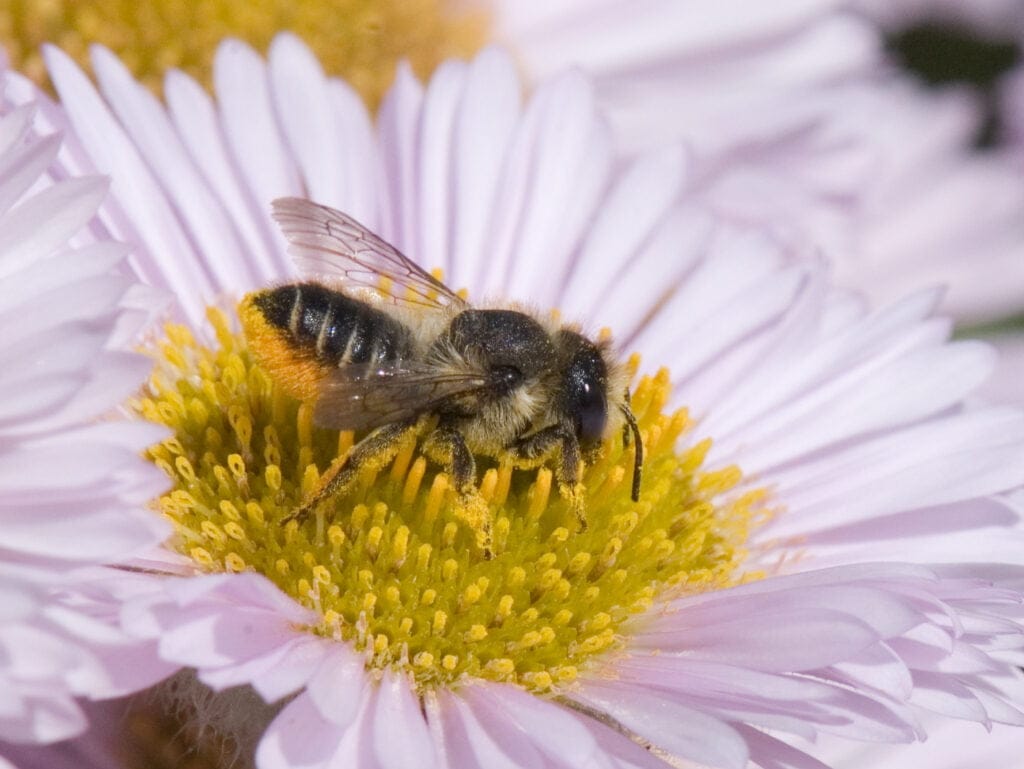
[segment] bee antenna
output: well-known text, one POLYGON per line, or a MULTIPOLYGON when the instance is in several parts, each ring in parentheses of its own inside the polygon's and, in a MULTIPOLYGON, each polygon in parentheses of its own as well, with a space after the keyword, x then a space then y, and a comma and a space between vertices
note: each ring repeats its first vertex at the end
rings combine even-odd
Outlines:
POLYGON ((639 501, 642 471, 643 465, 643 446, 641 436, 637 422, 628 404, 623 404, 620 408, 633 435, 634 441, 635 456, 631 498, 635 502, 639 501))

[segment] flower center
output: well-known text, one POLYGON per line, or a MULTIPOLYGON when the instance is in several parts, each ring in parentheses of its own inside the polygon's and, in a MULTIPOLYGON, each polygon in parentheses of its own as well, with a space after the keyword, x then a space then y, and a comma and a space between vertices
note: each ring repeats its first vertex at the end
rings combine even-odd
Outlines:
POLYGON ((472 55, 486 40, 487 20, 481 11, 457 11, 441 0, 292 0, 286 4, 276 0, 214 0, 202 3, 184 3, 179 0, 154 0, 142 3, 132 0, 12 0, 0 16, 0 40, 11 57, 12 65, 43 85, 47 73, 39 50, 42 43, 55 42, 87 68, 89 46, 98 42, 111 48, 143 82, 158 93, 166 69, 177 66, 208 85, 213 54, 222 38, 236 36, 264 51, 276 33, 284 29, 294 31, 311 46, 328 74, 344 77, 374 107, 393 80, 396 62, 407 58, 419 76, 426 77, 444 58, 472 55))
POLYGON ((494 518, 494 557, 484 558, 442 468, 427 461, 412 438, 388 466, 365 468, 357 487, 329 499, 306 523, 281 523, 314 488, 335 457, 353 446, 353 435, 315 428, 311 408, 287 396, 256 363, 245 342, 222 311, 210 310, 217 343, 203 346, 184 326, 169 325, 148 390, 133 406, 143 417, 169 426, 175 435, 150 450, 150 458, 174 480, 174 488, 157 502, 177 530, 172 545, 206 572, 256 570, 321 618, 310 631, 352 644, 365 653, 368 668, 404 667, 422 688, 453 684, 465 676, 515 682, 538 693, 572 680, 593 656, 618 648, 629 634, 630 620, 662 599, 735 584, 748 531, 766 512, 762 490, 742 491, 739 469, 702 470, 708 439, 679 452, 680 437, 693 428, 685 410, 662 414, 669 391, 667 372, 638 379, 631 401, 646 447, 641 501, 631 501, 632 451, 616 436, 584 472, 589 528, 581 533, 548 467, 524 471, 480 457, 479 489, 494 518))

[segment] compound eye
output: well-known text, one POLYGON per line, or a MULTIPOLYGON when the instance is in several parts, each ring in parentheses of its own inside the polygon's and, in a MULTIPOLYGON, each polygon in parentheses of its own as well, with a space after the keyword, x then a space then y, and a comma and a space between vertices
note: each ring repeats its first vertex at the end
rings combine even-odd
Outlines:
POLYGON ((603 390, 594 384, 590 383, 584 383, 577 395, 576 415, 579 437, 584 444, 592 444, 600 441, 603 436, 607 421, 607 406, 603 390))
POLYGON ((491 371, 491 376, 493 377, 495 385, 505 391, 510 391, 517 387, 523 380, 523 374, 518 368, 511 366, 496 366, 491 371))

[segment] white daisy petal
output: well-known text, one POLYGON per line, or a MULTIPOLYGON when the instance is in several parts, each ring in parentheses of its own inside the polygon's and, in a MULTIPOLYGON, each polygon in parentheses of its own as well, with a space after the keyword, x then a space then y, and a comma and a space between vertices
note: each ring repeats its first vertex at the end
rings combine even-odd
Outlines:
POLYGON ((290 769, 297 766, 306 767, 328 767, 340 740, 339 735, 323 717, 319 710, 309 697, 299 696, 287 704, 267 729, 256 753, 257 765, 264 769, 290 769))
MULTIPOLYGON (((168 203, 126 132, 110 112, 90 82, 63 52, 50 46, 44 52, 56 88, 79 139, 91 155, 98 169, 109 174, 123 209, 105 208, 104 221, 117 238, 132 243, 143 239, 151 252, 174 255, 176 269, 157 272, 154 265, 138 263, 142 278, 181 297, 198 286, 209 292, 210 286, 203 267, 181 229, 168 203), (149 205, 151 200, 160 200, 159 204, 149 205)), ((199 317, 199 308, 190 308, 187 300, 183 303, 191 317, 199 317)))
POLYGON ((517 217, 497 226, 498 251, 483 287, 484 291, 524 296, 532 290, 534 300, 541 306, 553 306, 559 297, 556 288, 564 283, 574 250, 605 188, 612 165, 611 139, 603 125, 595 120, 595 107, 589 85, 581 76, 570 73, 539 89, 523 116, 519 138, 511 151, 511 167, 527 161, 518 151, 525 148, 529 153, 529 166, 509 181, 513 185, 518 177, 525 182, 522 207, 508 212, 517 217), (510 227, 514 227, 514 240, 503 239, 510 227), (542 274, 547 279, 538 287, 538 278, 542 274))
POLYGON ((243 259, 240 248, 215 197, 207 190, 166 113, 149 91, 135 82, 123 64, 107 49, 97 46, 92 49, 93 66, 103 94, 141 155, 146 158, 156 181, 171 201, 175 211, 183 220, 183 228, 197 250, 204 248, 215 249, 221 257, 205 264, 214 285, 229 285, 243 259))
POLYGON ((269 75, 273 84, 269 97, 273 99, 282 130, 301 173, 306 195, 333 207, 343 207, 345 197, 339 185, 343 178, 335 170, 344 166, 343 151, 338 139, 338 129, 327 93, 327 82, 319 63, 307 48, 293 35, 282 35, 275 38, 269 53, 269 75))
POLYGON ((747 765, 749 750, 741 735, 721 720, 696 709, 677 704, 651 694, 624 688, 613 682, 589 684, 585 693, 576 695, 576 699, 606 714, 645 739, 658 744, 680 758, 725 769, 742 769, 747 765))
POLYGON ((480 715, 485 724, 505 718, 522 732, 529 735, 532 744, 552 761, 562 762, 569 766, 584 765, 595 756, 596 746, 593 737, 578 720, 566 711, 543 702, 513 687, 499 686, 483 686, 468 689, 463 696, 472 711, 480 715))
POLYGON ((375 758, 368 766, 386 769, 430 769, 436 766, 433 743, 420 709, 420 705, 407 680, 394 674, 385 673, 377 688, 375 710, 372 716, 372 748, 375 758))
MULTIPOLYGON (((0 150, 2 161, 0 168, 0 211, 7 211, 37 180, 54 159, 60 147, 60 139, 56 136, 48 136, 36 142, 27 143, 7 149, 0 150)), ((2 122, 5 126, 13 124, 16 128, 10 142, 23 141, 34 116, 34 107, 26 104, 2 122)))
POLYGON ((69 181, 51 187, 4 214, 0 221, 0 251, 0 276, 8 278, 15 272, 24 269, 38 254, 46 255, 68 241, 69 237, 81 227, 81 223, 95 212, 106 192, 106 184, 99 178, 84 178, 69 181))
POLYGON ((190 152, 193 162, 215 195, 217 202, 227 213, 234 229, 244 246, 248 259, 240 268, 247 271, 238 277, 243 285, 256 285, 274 275, 280 268, 280 260, 276 257, 277 241, 273 240, 274 235, 242 178, 236 173, 233 159, 230 154, 225 133, 211 98, 201 86, 181 72, 171 70, 164 81, 170 116, 181 139, 190 152))
POLYGON ((95 422, 135 391, 152 366, 142 356, 110 347, 124 314, 120 304, 135 282, 120 272, 128 248, 109 239, 93 217, 107 191, 107 182, 91 174, 77 178, 65 163, 74 154, 60 136, 46 133, 57 123, 55 107, 24 83, 7 81, 0 110, 0 272, 0 322, 6 330, 0 348, 5 357, 0 382, 0 591, 5 603, 5 623, 0 632, 0 740, 24 744, 64 740, 82 731, 87 721, 73 698, 85 692, 102 697, 122 684, 134 690, 153 681, 148 675, 166 664, 152 661, 152 648, 147 649, 146 677, 115 673, 107 653, 114 647, 121 651, 120 669, 138 669, 128 660, 149 644, 128 640, 108 623, 98 635, 80 600, 68 597, 84 580, 83 567, 131 556, 162 541, 169 529, 139 504, 166 489, 166 482, 138 453, 164 431, 140 424, 95 422))
POLYGON ((445 756, 449 769, 489 766, 498 769, 516 769, 523 766, 544 766, 544 758, 529 739, 523 739, 522 733, 506 726, 502 720, 487 719, 487 729, 482 722, 482 718, 462 699, 447 693, 442 693, 442 702, 436 717, 441 721, 445 756))
POLYGON ((343 647, 333 651, 324 660, 311 679, 307 690, 309 696, 319 710, 320 715, 336 726, 347 727, 357 716, 362 703, 367 694, 367 681, 362 660, 355 654, 343 647))
MULTIPOLYGON (((481 285, 488 266, 477 257, 490 245, 492 216, 509 150, 509 144, 519 123, 521 85, 509 56, 497 49, 489 49, 480 54, 466 70, 465 85, 452 129, 452 144, 459 149, 451 154, 450 204, 440 200, 434 215, 445 222, 451 209, 460 212, 453 228, 454 241, 451 246, 452 274, 466 285, 481 285)), ((434 150, 424 137, 422 157, 428 157, 434 150)), ((421 216, 421 228, 426 238, 429 234, 426 219, 421 216)), ((431 189, 424 187, 422 201, 430 200, 431 189)))
MULTIPOLYGON (((579 259, 584 263, 594 265, 593 273, 580 277, 585 279, 564 282, 566 289, 558 299, 558 306, 574 311, 596 315, 595 310, 614 298, 608 294, 631 270, 643 271, 642 261, 628 259, 657 237, 655 233, 663 227, 672 205, 680 195, 687 169, 685 154, 681 148, 674 147, 664 150, 647 153, 632 162, 605 199, 585 237, 579 259)), ((676 252, 666 251, 659 267, 664 270, 673 261, 686 262, 680 256, 686 252, 684 241, 671 243, 676 252)), ((697 229, 698 222, 687 221, 680 230, 697 229)))
POLYGON ((370 219, 363 223, 401 249, 407 250, 415 244, 413 233, 417 231, 416 182, 415 146, 418 116, 424 96, 423 88, 412 73, 410 67, 403 63, 397 69, 395 83, 384 98, 377 116, 377 143, 385 152, 381 152, 382 195, 392 204, 382 208, 379 220, 370 219))
POLYGON ((268 201, 278 196, 302 194, 303 189, 273 112, 267 68, 261 57, 247 45, 237 40, 228 40, 219 47, 214 66, 214 77, 223 127, 234 164, 248 184, 256 201, 268 201))
MULTIPOLYGON (((35 104, 27 103, 11 109, 0 121, 0 154, 4 155, 3 165, 6 169, 19 166, 17 158, 21 158, 26 149, 31 150, 30 146, 19 151, 16 145, 28 135, 36 114, 36 108, 35 104)), ((6 176, 0 185, 5 186, 15 183, 6 176)), ((8 208, 13 201, 8 201, 4 208, 8 208)), ((43 142, 44 147, 49 146, 50 142, 43 142)))
MULTIPOLYGON (((450 60, 442 64, 435 72, 423 95, 424 101, 430 106, 424 111, 419 128, 419 142, 422 147, 429 147, 431 151, 419 153, 417 173, 418 210, 415 214, 421 223, 419 242, 410 245, 409 254, 421 264, 442 269, 450 280, 463 281, 464 268, 457 267, 466 257, 454 251, 451 240, 459 231, 453 224, 450 215, 454 185, 452 181, 455 134, 454 129, 457 112, 464 97, 468 65, 462 61, 450 60)), ((491 164, 493 160, 482 152, 474 159, 478 163, 491 164)), ((488 95, 491 99, 501 89, 488 90, 488 95)), ((476 106, 476 102, 467 101, 467 105, 476 106)), ((518 117, 518 99, 514 116, 518 117)))

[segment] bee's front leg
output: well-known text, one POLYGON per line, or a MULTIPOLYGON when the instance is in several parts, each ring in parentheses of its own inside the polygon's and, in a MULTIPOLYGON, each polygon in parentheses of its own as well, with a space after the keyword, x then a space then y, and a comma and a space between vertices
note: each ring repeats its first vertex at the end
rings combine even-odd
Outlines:
POLYGON ((315 491, 305 502, 282 519, 283 524, 295 519, 301 524, 322 501, 351 485, 356 479, 363 468, 372 464, 383 467, 397 455, 404 441, 418 429, 417 420, 407 420, 381 426, 370 433, 356 444, 347 455, 340 457, 328 468, 315 491))
POLYGON ((442 421, 435 430, 428 435, 423 445, 423 451, 433 460, 445 466, 451 477, 461 503, 461 515, 477 534, 478 543, 487 559, 493 558, 493 548, 492 525, 490 507, 480 494, 476 485, 476 467, 474 458, 468 447, 462 434, 454 425, 442 421))
POLYGON ((564 423, 552 425, 517 440, 506 449, 514 460, 527 461, 544 460, 560 449, 561 463, 557 473, 561 493, 567 498, 577 520, 579 531, 586 531, 588 526, 586 513, 585 494, 581 478, 582 459, 580 446, 575 432, 570 425, 564 423))

